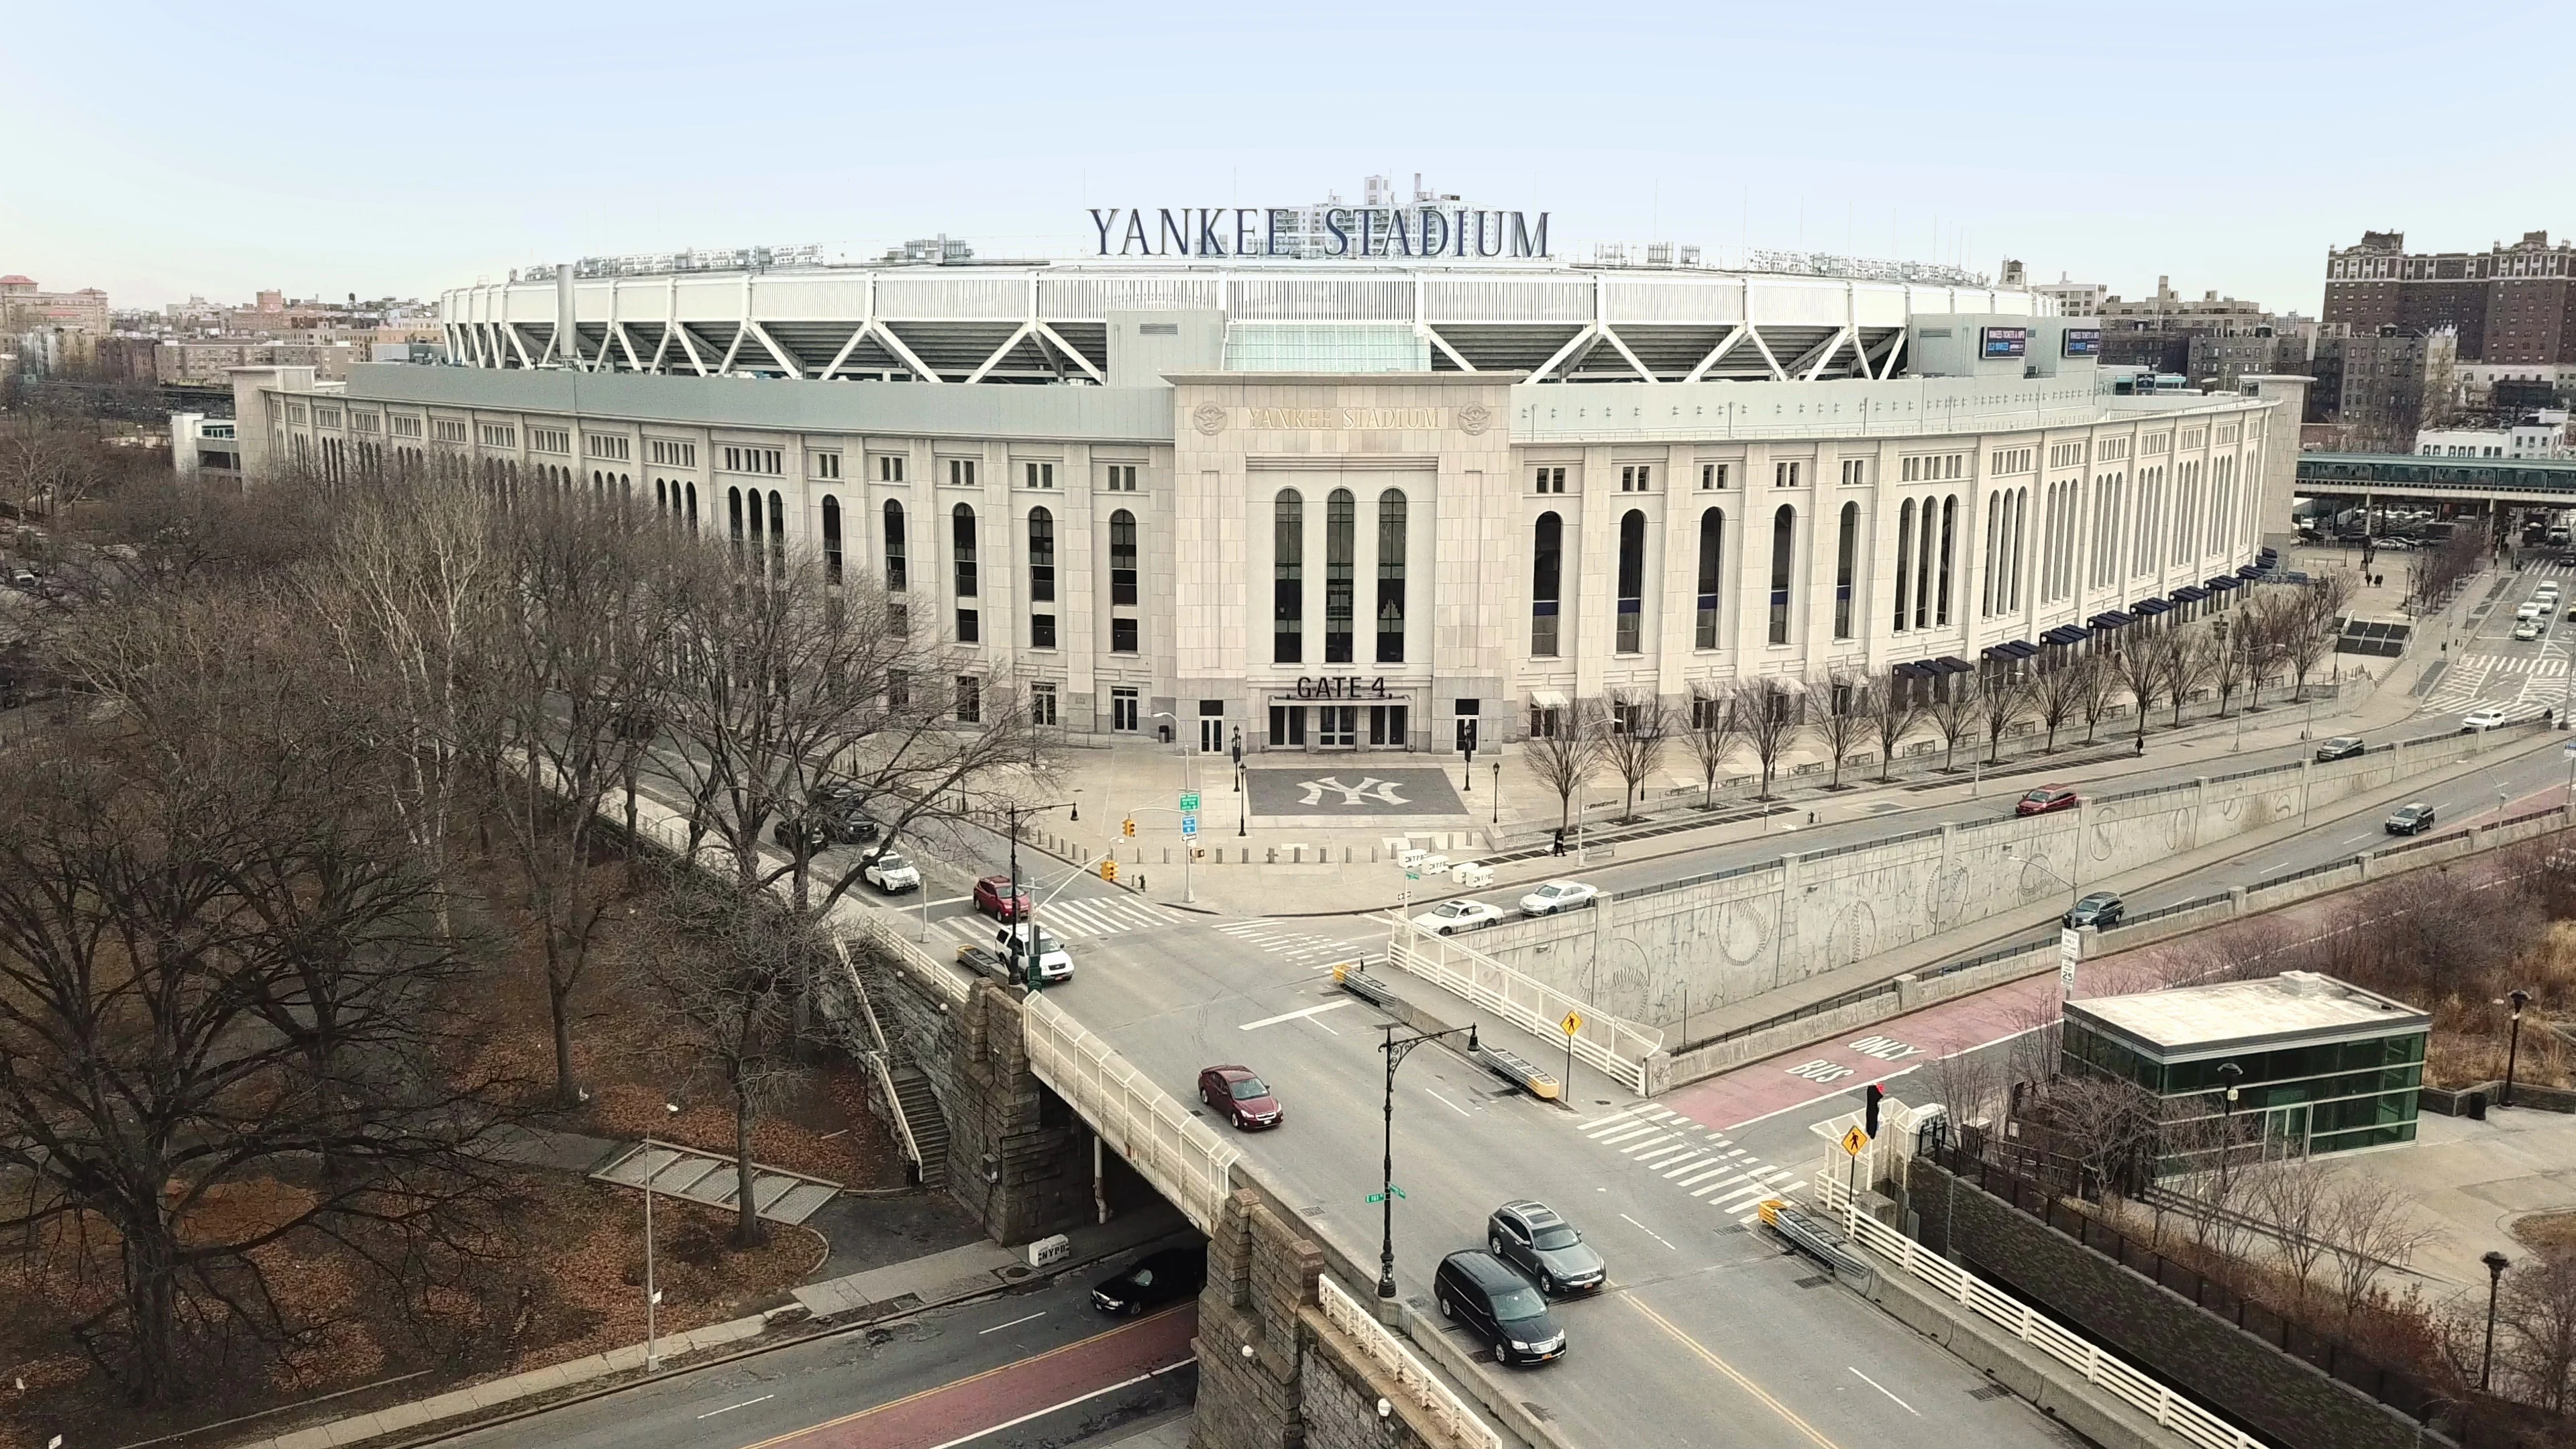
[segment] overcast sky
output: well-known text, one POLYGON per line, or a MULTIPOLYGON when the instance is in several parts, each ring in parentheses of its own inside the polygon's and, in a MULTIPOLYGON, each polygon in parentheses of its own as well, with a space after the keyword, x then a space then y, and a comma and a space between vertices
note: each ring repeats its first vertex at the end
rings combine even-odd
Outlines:
POLYGON ((860 249, 945 230, 990 255, 1075 255, 1093 246, 1085 206, 1285 205, 1357 192, 1366 173, 1413 176, 1487 207, 1552 211, 1556 250, 1586 256, 1596 240, 1672 239, 1953 261, 1989 272, 2005 257, 2139 296, 2158 278, 2313 313, 2324 251, 2370 228, 2401 228, 2420 249, 2482 248, 2530 229, 2576 230, 2576 193, 2561 169, 2576 121, 2564 98, 2576 9, 2523 8, 2506 21, 2378 3, 2083 5, 1798 4, 1404 5, 600 3, 139 3, 9 4, 12 133, 0 196, 0 266, 57 289, 100 285, 122 306, 281 287, 292 295, 422 295, 547 259, 687 247, 816 242, 860 249))

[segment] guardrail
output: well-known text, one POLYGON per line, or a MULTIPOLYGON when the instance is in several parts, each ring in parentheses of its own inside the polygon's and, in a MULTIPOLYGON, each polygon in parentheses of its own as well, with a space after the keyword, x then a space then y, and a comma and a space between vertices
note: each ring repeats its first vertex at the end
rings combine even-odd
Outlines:
POLYGON ((1573 1055, 1642 1096, 1648 1094, 1649 1059, 1663 1048, 1663 1032, 1615 1018, 1448 937, 1427 936, 1405 921, 1394 926, 1387 955, 1389 962, 1490 1011, 1546 1042, 1562 1044, 1565 1038, 1561 1024, 1568 1014, 1579 1015, 1582 1023, 1573 1040, 1573 1055))
POLYGON ((1108 1148, 1120 1154, 1184 1213, 1201 1233, 1212 1232, 1232 1187, 1232 1172, 1242 1153, 1193 1115, 1141 1069, 1135 1067, 1042 994, 1022 1000, 1023 1037, 1032 1069, 1091 1125, 1108 1148))
POLYGON ((2265 1444, 2010 1295, 1987 1284, 1890 1227, 1856 1211, 1851 1191, 1838 1176, 1825 1172, 1812 1182, 1819 1204, 1842 1221, 1850 1241, 1903 1270, 2080 1373, 2086 1381, 2109 1392, 2153 1419, 2158 1426, 2203 1449, 2269 1449, 2265 1444))
POLYGON ((1404 1389, 1408 1398, 1457 1443, 1477 1449, 1505 1449, 1502 1437, 1439 1379, 1421 1359, 1334 1280, 1329 1273, 1318 1278, 1319 1307, 1326 1321, 1351 1338, 1404 1389))

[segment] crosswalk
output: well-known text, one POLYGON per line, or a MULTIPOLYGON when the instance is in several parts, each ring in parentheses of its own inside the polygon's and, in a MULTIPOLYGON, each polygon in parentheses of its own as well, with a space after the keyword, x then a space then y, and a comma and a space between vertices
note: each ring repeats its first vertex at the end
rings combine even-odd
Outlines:
MULTIPOLYGON (((1186 916, 1141 899, 1106 897, 1093 899, 1048 901, 1038 906, 1036 916, 1041 929, 1061 940, 1070 941, 1147 930, 1185 920, 1186 916)), ((939 918, 934 924, 965 944, 990 944, 1001 927, 978 912, 939 918)))
POLYGON ((2433 690, 2426 697, 2426 708, 2439 713, 2462 710, 2481 702, 2506 706, 2556 704, 2566 693, 2571 660, 2556 653, 2496 655, 2465 653, 2452 660, 2433 690))
POLYGON ((1296 964, 1343 960, 1381 948, 1386 940, 1382 931, 1358 936, 1332 934, 1269 918, 1253 918, 1217 925, 1214 930, 1296 964))
POLYGON ((1738 1223, 1748 1225, 1756 1221, 1758 1204, 1768 1197, 1787 1196, 1807 1185, 1790 1170, 1770 1165, 1735 1144, 1724 1133, 1652 1103, 1644 1103, 1582 1124, 1583 1135, 1613 1150, 1738 1223))

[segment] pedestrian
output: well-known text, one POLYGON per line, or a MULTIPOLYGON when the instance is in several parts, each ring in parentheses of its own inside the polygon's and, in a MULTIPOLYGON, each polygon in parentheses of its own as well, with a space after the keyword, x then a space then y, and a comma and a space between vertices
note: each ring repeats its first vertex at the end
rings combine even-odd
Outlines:
POLYGON ((1551 857, 1561 857, 1565 852, 1565 827, 1559 826, 1553 833, 1551 852, 1551 857))
POLYGON ((2134 750, 2135 755, 2142 757, 2144 752, 2144 738, 2142 734, 2136 738, 2134 750))

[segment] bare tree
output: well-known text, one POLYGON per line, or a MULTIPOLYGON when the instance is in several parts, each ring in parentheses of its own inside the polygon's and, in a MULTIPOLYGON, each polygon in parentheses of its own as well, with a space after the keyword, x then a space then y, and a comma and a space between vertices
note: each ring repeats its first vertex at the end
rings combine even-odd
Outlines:
POLYGON ((2537 1403, 2554 1414, 2565 1412, 2576 1395, 2576 1255, 2563 1250, 2544 1254, 2519 1266, 2507 1281, 2500 1312, 2512 1335, 2512 1363, 2537 1403))
POLYGON ((2314 668, 2332 653, 2336 640, 2335 624, 2359 586, 2356 575, 2342 569, 2319 574, 2293 596, 2278 643, 2295 677, 2293 699, 2303 698, 2306 681, 2314 668))
POLYGON ((2313 1158, 2298 1155, 2263 1166, 2250 1175, 2248 1198, 2250 1209, 2275 1232, 2279 1259, 2291 1270, 2296 1311, 2304 1317, 2318 1268, 2328 1258, 2328 1213, 2330 1195, 2325 1172, 2313 1158))
POLYGON ((1635 819, 1635 808, 1641 788, 1659 765, 1670 733, 1670 710, 1653 691, 1622 688, 1611 693, 1610 727, 1602 749, 1612 768, 1623 781, 1623 810, 1628 818, 1635 819))
POLYGON ((2031 679, 2030 709, 2046 731, 2044 750, 2053 754, 2056 735, 2080 709, 2083 697, 2084 677, 2090 663, 2090 656, 2049 660, 2043 655, 2043 662, 2031 679))
POLYGON ((1880 781, 1892 779, 1893 766, 1899 747, 1921 722, 1924 712, 1915 681, 1891 671, 1875 682, 1870 692, 1870 728, 1880 754, 1880 781))
POLYGON ((1744 739, 1760 767, 1760 799, 1771 799, 1771 787, 1778 762, 1793 748, 1803 731, 1800 692, 1779 676, 1764 676, 1738 682, 1734 687, 1731 705, 1744 733, 1744 739))
POLYGON ((2253 648, 2256 641, 2248 637, 2239 620, 2224 614, 2210 623, 2213 634, 2210 658, 2210 682, 2217 690, 2220 719, 2225 718, 2234 695, 2247 687, 2253 672, 2253 648))
POLYGON ((1576 701, 1560 718, 1552 732, 1532 736, 1522 747, 1532 773, 1560 799, 1560 830, 1570 824, 1570 801, 1586 785, 1603 756, 1603 730, 1598 706, 1590 701, 1576 701))
POLYGON ((1962 740, 1973 738, 1984 716, 1985 702, 1981 681, 1974 670, 1947 676, 1936 685, 1934 694, 1926 709, 1945 746, 1944 771, 1955 771, 1955 749, 1962 740))
POLYGON ((2112 661, 2111 670, 2130 697, 2137 719, 2137 739, 2143 744, 2149 714, 2168 679, 2167 658, 2173 647, 2171 634, 2150 624, 2133 625, 2112 661))
POLYGON ((2184 704, 2208 685, 2215 672, 2222 647, 2206 629, 2195 626, 2169 632, 2170 648, 2163 651, 2164 693, 2173 705, 2173 725, 2180 726, 2184 704))
POLYGON ((2335 1272, 2334 1287, 2343 1318, 2347 1323, 2367 1301, 2383 1272, 2408 1267, 2415 1253, 2439 1235, 2416 1220, 2409 1199, 2392 1185, 2365 1174, 2351 1173, 2337 1175, 2321 1215, 2335 1272))
POLYGON ((2033 682, 2015 668, 1999 664, 1988 667, 1979 688, 1984 704, 1982 721, 1989 747, 1988 764, 1999 762, 2001 740, 2032 719, 2035 707, 2033 682))
POLYGON ((2077 686, 2077 706, 2086 722, 2086 744, 2092 744, 2097 736, 2099 723, 2107 714, 2122 687, 2122 682, 2110 659, 2100 652, 2098 644, 2078 661, 2077 686))
POLYGON ((1734 709, 1731 695, 1722 694, 1713 696, 1694 696, 1691 705, 1691 719, 1685 742, 1704 777, 1704 807, 1713 806, 1714 788, 1734 750, 1743 742, 1743 731, 1734 709))
POLYGON ((784 1099, 806 1076, 796 1054, 795 1008, 803 990, 831 961, 830 942, 813 922, 785 911, 769 891, 716 880, 683 866, 670 872, 656 901, 650 928, 639 937, 636 969, 653 986, 662 1004, 666 1045, 685 1075, 718 1083, 734 1112, 737 1221, 733 1242, 739 1248, 757 1247, 765 1238, 754 1190, 751 1142, 758 1116, 784 1099))
POLYGON ((1830 788, 1840 790, 1843 767, 1859 745, 1868 739, 1875 713, 1871 698, 1871 682, 1838 672, 1829 679, 1823 712, 1810 723, 1815 736, 1828 752, 1832 770, 1830 788))

